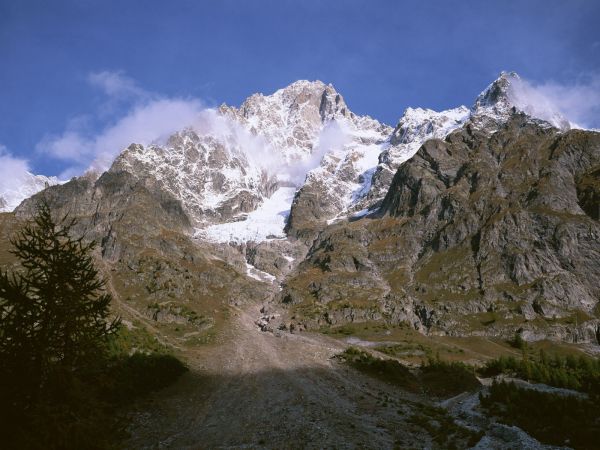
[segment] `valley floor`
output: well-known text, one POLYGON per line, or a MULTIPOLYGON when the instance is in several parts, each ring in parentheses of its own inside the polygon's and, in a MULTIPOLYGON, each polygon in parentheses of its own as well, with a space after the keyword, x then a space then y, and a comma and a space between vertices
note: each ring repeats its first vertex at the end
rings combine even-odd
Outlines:
MULTIPOLYGON (((162 448, 185 449, 218 448, 439 448, 434 436, 410 420, 418 411, 424 412, 433 405, 426 397, 406 392, 364 375, 332 358, 347 346, 343 342, 317 334, 275 334, 261 331, 254 322, 260 315, 258 306, 250 306, 243 309, 234 308, 233 325, 219 344, 209 347, 200 347, 186 353, 190 371, 174 385, 158 393, 151 399, 136 407, 126 448, 162 448)), ((479 441, 478 448, 544 448, 518 429, 490 424, 484 417, 461 415, 479 422, 476 428, 492 429, 492 434, 479 441)), ((452 404, 451 410, 463 410, 463 397, 452 404)))

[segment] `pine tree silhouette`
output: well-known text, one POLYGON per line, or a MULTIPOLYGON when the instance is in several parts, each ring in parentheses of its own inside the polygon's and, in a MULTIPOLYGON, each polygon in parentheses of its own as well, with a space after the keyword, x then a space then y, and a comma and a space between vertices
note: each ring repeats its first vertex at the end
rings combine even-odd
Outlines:
POLYGON ((74 382, 86 376, 105 354, 107 340, 118 330, 120 319, 109 319, 110 295, 105 292, 105 284, 94 265, 92 253, 96 244, 72 236, 76 221, 65 217, 58 221, 54 221, 47 201, 41 201, 34 218, 11 241, 13 248, 10 252, 19 259, 20 267, 12 271, 0 270, 0 399, 4 415, 9 415, 11 420, 18 420, 19 416, 25 417, 37 405, 54 402, 72 387, 74 382))

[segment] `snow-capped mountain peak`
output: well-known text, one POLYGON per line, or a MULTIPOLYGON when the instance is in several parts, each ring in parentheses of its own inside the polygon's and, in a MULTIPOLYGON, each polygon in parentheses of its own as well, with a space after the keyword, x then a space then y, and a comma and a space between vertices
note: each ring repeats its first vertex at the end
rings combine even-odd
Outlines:
MULTIPOLYGON (((313 197, 327 198, 327 206, 321 206, 314 215, 316 219, 334 219, 375 209, 387 192, 393 176, 401 164, 413 157, 425 141, 434 138, 443 139, 453 131, 468 123, 494 133, 514 112, 521 111, 530 116, 532 120, 541 120, 561 129, 569 129, 569 124, 565 119, 546 105, 540 106, 540 102, 527 93, 528 85, 514 72, 502 72, 477 98, 471 108, 461 106, 440 112, 422 108, 407 108, 393 131, 387 136, 381 135, 377 146, 345 145, 340 149, 327 153, 318 168, 310 172, 304 185, 297 195, 295 205, 302 205, 302 195, 308 205, 313 197), (353 165, 348 161, 361 161, 353 165), (360 171, 352 169, 360 165, 360 171)), ((291 213, 291 220, 297 220, 298 215, 291 213)))
POLYGON ((492 129, 499 123, 504 122, 515 111, 523 112, 535 120, 540 120, 546 122, 552 126, 562 130, 567 130, 578 126, 569 122, 567 118, 548 99, 541 95, 527 82, 514 72, 502 72, 499 77, 486 88, 477 98, 471 109, 473 122, 488 126, 490 121, 492 129))
MULTIPOLYGON (((254 235, 258 239, 283 235, 284 217, 288 216, 292 196, 300 214, 289 213, 290 221, 297 220, 299 216, 312 220, 329 220, 375 209, 385 195, 399 166, 412 157, 426 140, 434 138, 443 139, 451 132, 467 123, 494 131, 516 111, 526 112, 534 120, 541 119, 561 128, 567 128, 569 124, 548 105, 541 105, 528 90, 528 86, 515 72, 504 72, 477 97, 471 109, 463 106, 439 112, 422 108, 407 108, 394 129, 368 116, 358 116, 351 111, 342 96, 332 85, 317 81, 299 80, 268 95, 258 93, 250 96, 238 107, 223 105, 217 110, 204 110, 197 124, 172 135, 165 143, 146 146, 134 144, 123 150, 109 171, 126 171, 139 180, 149 180, 181 202, 193 225, 199 229, 197 235, 213 240, 242 240, 254 235), (275 210, 273 221, 266 217, 275 210)), ((42 189, 45 183, 54 184, 59 180, 30 175, 15 189, 5 189, 0 198, 0 210, 12 210, 24 198, 42 189)))
POLYGON ((180 200, 185 211, 195 225, 218 223, 236 220, 257 208, 265 198, 269 197, 277 187, 276 180, 261 167, 250 163, 242 147, 243 142, 212 135, 198 135, 194 130, 186 129, 171 136, 164 146, 152 145, 147 147, 137 144, 133 144, 123 151, 113 164, 110 171, 115 172, 125 171, 140 179, 150 179, 175 198, 180 200))
POLYGON ((369 126, 375 127, 380 126, 378 122, 354 115, 347 106, 343 98, 331 84, 327 85, 320 81, 311 81, 301 80, 294 83, 269 95, 255 94, 246 99, 239 108, 223 105, 219 108, 220 113, 239 123, 253 134, 262 136, 274 148, 279 150, 288 161, 301 160, 309 157, 313 152, 320 132, 327 123, 332 120, 347 120, 369 126))
POLYGON ((470 112, 468 108, 462 106, 439 112, 430 109, 416 108, 407 108, 393 131, 390 135, 379 156, 377 166, 371 169, 373 173, 369 187, 350 209, 352 211, 367 209, 373 207, 385 196, 393 175, 400 165, 412 157, 426 140, 434 138, 443 139, 452 131, 462 126, 470 118, 470 112))
MULTIPOLYGON (((264 218, 267 210, 251 214, 281 188, 288 188, 281 192, 273 208, 279 209, 281 201, 291 201, 290 187, 303 183, 307 171, 318 165, 323 155, 351 142, 367 145, 384 140, 392 129, 368 117, 360 117, 350 112, 341 95, 332 86, 319 82, 299 81, 270 95, 255 94, 246 99, 239 108, 222 105, 218 111, 211 110, 204 113, 196 126, 174 134, 162 145, 157 144, 148 146, 132 145, 123 151, 109 170, 129 172, 139 179, 150 179, 180 201, 195 227, 202 230, 212 227, 210 232, 198 234, 216 239, 231 235, 230 229, 241 230, 250 220, 260 216, 263 230, 259 233, 246 230, 244 235, 263 236, 266 229, 271 230, 265 235, 281 235, 284 224, 281 214, 272 228, 264 226, 264 218), (218 226, 228 228, 222 233, 218 226), (232 228, 228 223, 238 223, 232 228)), ((378 151, 374 157, 377 162, 378 151)))
POLYGON ((28 198, 49 186, 64 183, 56 177, 49 177, 41 175, 35 175, 29 172, 25 172, 12 179, 0 184, 0 212, 6 212, 13 211, 24 199, 28 198))
POLYGON ((511 86, 521 81, 520 76, 515 72, 501 72, 500 76, 485 89, 480 93, 471 109, 475 114, 482 109, 493 108, 499 112, 507 112, 514 106, 511 100, 511 86))
POLYGON ((457 127, 463 124, 469 116, 469 109, 463 106, 439 112, 430 109, 416 108, 407 108, 393 132, 391 138, 391 142, 392 146, 403 144, 408 144, 428 138, 434 137, 441 137, 446 135, 457 127))

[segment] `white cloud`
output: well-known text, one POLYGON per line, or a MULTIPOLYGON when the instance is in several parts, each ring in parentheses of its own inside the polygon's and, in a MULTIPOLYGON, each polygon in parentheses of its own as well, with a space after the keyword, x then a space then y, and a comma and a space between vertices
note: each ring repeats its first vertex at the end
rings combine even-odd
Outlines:
POLYGON ((325 155, 332 151, 341 149, 352 140, 348 126, 345 122, 333 120, 327 123, 318 136, 315 147, 310 155, 304 159, 287 159, 280 149, 274 148, 264 137, 253 134, 237 122, 219 114, 215 109, 206 109, 199 114, 192 127, 200 135, 213 135, 222 142, 229 144, 228 148, 237 149, 243 153, 251 165, 260 167, 270 174, 275 175, 282 181, 288 181, 300 186, 304 181, 307 173, 318 166, 325 155))
POLYGON ((342 121, 332 120, 326 124, 319 134, 315 147, 309 157, 305 160, 296 162, 295 164, 288 164, 282 169, 283 179, 289 179, 297 185, 301 185, 304 181, 307 173, 316 168, 320 165, 321 161, 326 154, 338 150, 343 149, 345 145, 350 143, 352 140, 350 132, 346 123, 342 121))
POLYGON ((108 97, 144 97, 149 95, 149 93, 143 89, 139 87, 135 81, 121 72, 109 71, 102 71, 100 72, 93 72, 88 75, 88 82, 93 86, 101 89, 108 97))
POLYGON ((24 159, 18 158, 13 156, 4 145, 0 144, 0 192, 10 191, 11 190, 16 189, 21 185, 23 180, 27 177, 30 169, 28 161, 24 159))
POLYGON ((0 212, 11 211, 20 204, 23 199, 28 197, 43 188, 43 183, 39 188, 30 182, 34 178, 30 173, 29 164, 27 160, 13 156, 4 145, 0 144, 0 212))
MULTIPOLYGON (((199 99, 167 98, 149 93, 138 87, 134 81, 119 72, 104 72, 90 74, 89 80, 92 85, 99 88, 111 99, 119 99, 128 98, 133 104, 117 119, 95 133, 89 131, 86 120, 71 120, 62 134, 47 136, 37 144, 37 150, 70 164, 59 176, 63 179, 78 175, 89 169, 100 172, 108 169, 113 160, 121 151, 132 143, 149 144, 167 137, 174 132, 194 123, 204 108, 199 99)), ((101 117, 104 111, 98 111, 97 115, 101 117)))
POLYGON ((205 109, 198 116, 196 121, 192 124, 195 131, 200 135, 210 135, 214 136, 224 143, 230 144, 231 148, 236 148, 244 154, 251 164, 261 166, 266 169, 275 169, 284 161, 280 153, 272 149, 269 144, 263 137, 254 135, 240 124, 220 114, 215 109, 205 109))
POLYGON ((145 146, 154 143, 161 143, 173 133, 187 127, 193 127, 200 135, 207 134, 213 135, 233 149, 244 153, 251 164, 264 168, 267 172, 278 175, 280 179, 300 184, 308 171, 318 166, 325 153, 346 143, 348 137, 343 125, 333 122, 322 131, 312 155, 305 160, 295 161, 286 160, 279 149, 273 149, 265 138, 253 134, 239 123, 220 114, 216 110, 206 108, 200 100, 191 98, 169 98, 146 91, 138 86, 136 82, 121 72, 102 71, 90 74, 88 80, 91 85, 101 90, 107 100, 94 114, 71 119, 61 134, 46 137, 37 144, 37 151, 66 162, 68 166, 58 177, 65 179, 80 175, 87 170, 98 172, 106 171, 123 149, 136 142, 145 146), (116 114, 115 102, 125 102, 128 108, 100 130, 90 130, 90 124, 105 118, 107 109, 116 114))
POLYGON ((290 162, 286 160, 279 149, 274 149, 264 137, 253 134, 245 128, 239 123, 227 117, 220 114, 215 109, 206 109, 197 116, 197 120, 192 124, 192 128, 200 135, 212 135, 220 141, 227 144, 228 149, 241 152, 246 158, 251 165, 260 167, 268 173, 273 175, 278 174, 280 179, 289 179, 290 162))
POLYGON ((578 127, 587 128, 600 127, 600 76, 596 75, 570 85, 557 83, 552 81, 539 84, 535 84, 522 79, 511 83, 511 100, 517 107, 530 114, 550 122, 558 126, 561 124, 561 116, 569 121, 572 127, 578 127))
POLYGON ((174 132, 194 123, 203 109, 201 102, 197 100, 175 99, 160 99, 151 101, 146 104, 137 106, 115 124, 105 130, 93 139, 91 150, 96 157, 93 163, 94 169, 105 170, 122 149, 133 142, 146 145, 155 141, 164 139, 174 132))
POLYGON ((13 210, 25 199, 30 197, 43 189, 48 185, 53 185, 60 182, 57 178, 38 175, 33 175, 30 171, 29 162, 25 159, 16 157, 10 153, 4 145, 0 144, 0 212, 9 211, 13 210))
MULTIPOLYGON (((344 123, 333 121, 323 129, 311 156, 301 161, 287 161, 279 151, 273 149, 264 138, 254 135, 238 123, 223 116, 213 109, 206 109, 200 100, 192 98, 169 98, 144 90, 133 80, 121 72, 102 71, 91 73, 87 81, 104 94, 107 102, 91 115, 78 117, 70 120, 61 134, 46 137, 36 146, 39 151, 66 162, 68 166, 59 177, 63 179, 78 175, 89 169, 99 172, 108 169, 117 155, 132 143, 149 144, 162 141, 171 134, 188 126, 193 127, 200 134, 212 134, 240 151, 244 152, 251 164, 260 166, 269 172, 300 185, 307 172, 318 166, 323 156, 332 150, 341 148, 348 142, 349 136, 344 123), (90 123, 106 121, 108 109, 112 120, 99 130, 90 130, 90 123)), ((526 112, 549 121, 558 126, 565 126, 565 116, 571 124, 583 127, 600 127, 600 76, 594 76, 574 84, 568 85, 551 82, 536 84, 522 79, 512 83, 510 94, 515 105, 526 112)), ((13 165, 21 161, 26 167, 26 161, 13 158, 13 165)))

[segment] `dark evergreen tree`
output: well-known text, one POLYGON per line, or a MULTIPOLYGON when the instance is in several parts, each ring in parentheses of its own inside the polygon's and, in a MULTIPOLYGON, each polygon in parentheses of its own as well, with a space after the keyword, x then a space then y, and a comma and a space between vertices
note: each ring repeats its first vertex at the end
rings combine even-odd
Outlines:
POLYGON ((73 411, 68 402, 73 393, 86 384, 82 380, 90 379, 106 353, 107 341, 118 329, 119 319, 109 319, 110 296, 105 290, 105 284, 94 265, 92 253, 96 244, 72 235, 76 222, 65 217, 56 222, 46 201, 42 201, 34 218, 11 241, 13 248, 12 252, 19 260, 21 266, 12 271, 0 270, 0 402, 4 417, 0 417, 4 425, 15 422, 23 424, 50 407, 54 409, 51 414, 57 418, 56 408, 70 415, 73 411))

